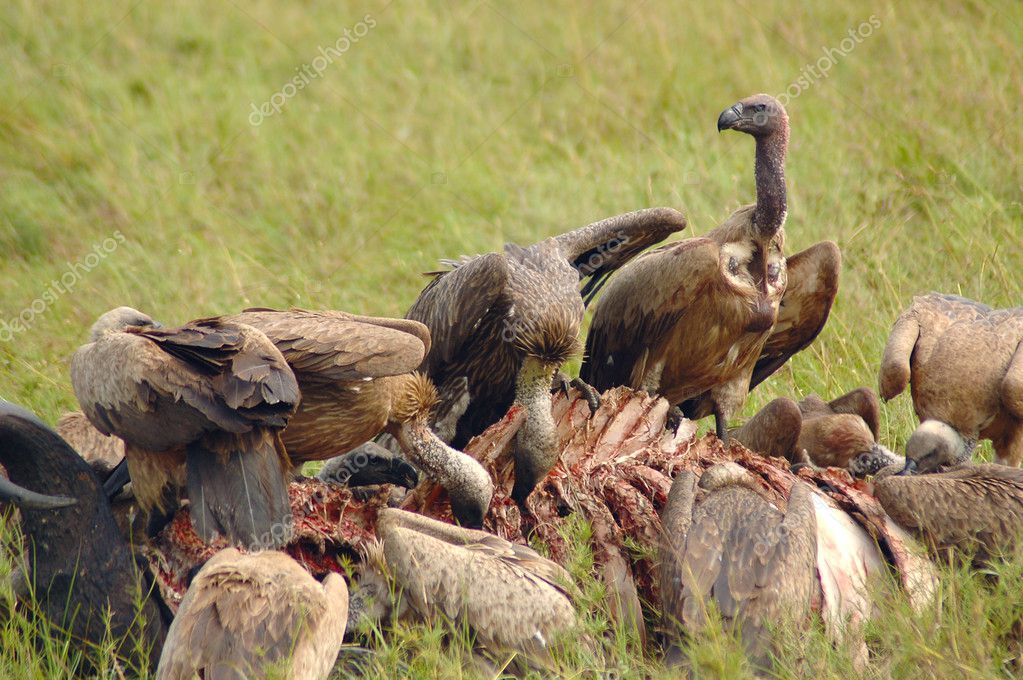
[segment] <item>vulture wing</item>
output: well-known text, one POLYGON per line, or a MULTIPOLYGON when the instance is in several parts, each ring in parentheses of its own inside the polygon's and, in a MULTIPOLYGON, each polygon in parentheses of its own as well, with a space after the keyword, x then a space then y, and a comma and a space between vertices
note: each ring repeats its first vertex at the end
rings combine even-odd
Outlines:
POLYGON ((719 244, 707 238, 694 238, 667 245, 640 256, 621 271, 598 302, 586 343, 586 352, 580 374, 583 380, 601 391, 620 385, 639 388, 648 369, 648 361, 669 329, 683 318, 687 310, 719 277, 719 244))
POLYGON ((787 259, 787 287, 780 304, 777 320, 756 364, 750 382, 751 390, 781 367, 790 357, 809 346, 823 328, 837 293, 841 266, 841 256, 837 244, 825 240, 787 259))
POLYGON ((484 317, 497 302, 504 291, 509 275, 508 264, 503 254, 489 253, 452 263, 454 268, 437 274, 433 281, 426 287, 405 316, 426 325, 432 338, 432 347, 420 369, 433 377, 438 369, 451 361, 462 352, 467 341, 484 317))
POLYGON ((887 513, 898 523, 919 533, 934 547, 966 547, 978 543, 989 551, 1007 545, 1018 536, 1019 527, 1023 521, 1023 470, 995 464, 979 464, 966 466, 946 473, 900 476, 892 475, 875 482, 875 494, 887 513))
POLYGON ((662 241, 672 234, 685 228, 687 223, 683 214, 675 209, 663 207, 639 210, 608 218, 561 235, 553 239, 582 278, 590 277, 581 292, 587 303, 591 301, 613 271, 620 268, 645 249, 662 241))
POLYGON ((316 312, 297 309, 286 311, 253 308, 231 317, 233 321, 250 325, 265 333, 281 352, 301 381, 313 383, 344 382, 402 374, 415 370, 425 357, 430 345, 429 331, 420 323, 408 320, 366 317, 331 311, 316 312))
POLYGON ((205 430, 217 428, 236 433, 246 432, 256 425, 284 426, 299 401, 298 383, 283 357, 263 335, 248 327, 209 320, 194 322, 175 329, 129 329, 124 332, 107 334, 95 342, 82 346, 71 359, 71 381, 82 409, 94 426, 104 434, 116 434, 144 448, 160 451, 190 442, 205 430), (159 403, 165 426, 157 430, 150 425, 159 403))
POLYGON ((827 403, 833 413, 843 413, 857 415, 861 417, 871 431, 876 442, 879 436, 880 416, 880 403, 876 393, 871 388, 861 387, 853 390, 827 403))
MULTIPOLYGON (((194 677, 239 679, 265 676, 271 669, 287 675, 293 659, 297 662, 312 641, 305 638, 321 629, 320 621, 328 616, 329 604, 322 586, 296 562, 285 554, 271 551, 250 555, 228 548, 216 554, 201 570, 188 590, 168 633, 156 676, 160 680, 174 680, 194 677)), ((333 655, 337 654, 345 628, 341 626, 326 632, 336 639, 333 655)), ((331 655, 326 670, 335 659, 331 655)))
POLYGON ((438 538, 397 525, 383 532, 384 553, 388 569, 409 598, 412 608, 427 619, 440 614, 475 631, 481 643, 495 651, 515 651, 540 661, 548 659, 550 642, 575 624, 575 612, 571 603, 561 590, 535 574, 508 560, 495 558, 485 550, 449 544, 438 538))

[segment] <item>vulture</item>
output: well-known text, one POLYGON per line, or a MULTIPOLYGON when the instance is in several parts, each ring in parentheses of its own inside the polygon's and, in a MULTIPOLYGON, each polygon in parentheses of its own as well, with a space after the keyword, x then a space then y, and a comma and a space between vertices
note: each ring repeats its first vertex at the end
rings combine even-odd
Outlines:
MULTIPOLYGON (((578 350, 580 329, 584 313, 583 297, 599 289, 608 275, 643 250, 686 226, 683 214, 670 208, 652 208, 616 216, 525 247, 509 244, 502 251, 444 262, 452 269, 437 273, 408 311, 406 317, 426 324, 434 341, 420 368, 438 385, 443 403, 461 398, 467 388, 469 399, 457 421, 451 445, 459 448, 505 415, 514 401, 528 411, 528 420, 516 437, 514 499, 521 507, 538 481, 544 478, 556 461, 550 391, 557 369, 578 350), (580 292, 579 280, 588 277, 580 292)), ((592 390, 588 390, 592 409, 598 404, 592 390)))
POLYGON ((725 462, 706 469, 699 478, 687 470, 674 479, 662 516, 663 536, 659 554, 659 581, 667 629, 697 631, 706 625, 709 605, 713 601, 727 625, 736 626, 752 661, 758 666, 766 666, 770 652, 769 625, 791 617, 798 621, 809 613, 811 600, 816 590, 817 524, 811 487, 803 481, 795 482, 784 514, 765 499, 759 487, 759 481, 737 463, 725 462))
POLYGON ((116 523, 98 476, 64 440, 35 416, 21 408, 0 399, 0 461, 11 479, 0 479, 0 500, 19 506, 27 561, 13 576, 14 588, 20 599, 32 598, 54 630, 69 632, 73 646, 92 653, 109 632, 116 642, 115 654, 128 662, 131 676, 145 675, 136 651, 146 651, 155 666, 172 616, 158 596, 149 571, 141 565, 116 523), (50 496, 28 491, 33 488, 45 490, 50 496))
POLYGON ((921 423, 906 444, 907 464, 933 467, 932 460, 941 459, 969 460, 978 439, 991 439, 999 463, 1018 466, 1023 458, 1023 308, 995 310, 976 302, 953 296, 931 294, 915 298, 912 305, 895 322, 884 351, 879 377, 882 397, 887 400, 899 394, 910 384, 914 410, 921 423))
POLYGON ((348 591, 344 578, 333 571, 320 583, 289 555, 274 551, 244 554, 234 548, 226 548, 216 553, 199 571, 193 580, 169 629, 156 674, 156 680, 191 680, 196 677, 244 680, 259 677, 284 677, 296 680, 325 680, 332 669, 341 646, 348 614, 348 591))
POLYGON ((727 422, 742 406, 749 391, 813 341, 824 326, 837 291, 841 259, 837 245, 825 240, 787 259, 783 252, 786 209, 785 159, 789 136, 788 118, 782 105, 772 97, 760 94, 744 99, 719 115, 718 130, 732 129, 752 135, 756 142, 755 170, 757 203, 739 209, 707 235, 675 242, 641 255, 619 272, 596 304, 580 377, 600 391, 620 385, 660 394, 690 419, 715 415, 718 438, 728 440, 727 422))
POLYGON ((250 326, 217 319, 199 319, 175 328, 163 328, 138 310, 122 306, 103 314, 91 329, 90 340, 76 351, 71 361, 71 381, 83 413, 102 434, 119 436, 125 443, 125 458, 139 506, 158 524, 177 508, 179 489, 186 486, 193 520, 203 540, 212 541, 218 534, 248 546, 277 547, 286 542, 292 522, 286 486, 289 463, 280 435, 301 399, 296 379, 281 353, 265 335, 250 326))
POLYGON ((890 466, 879 472, 873 480, 873 493, 891 518, 920 536, 934 555, 942 556, 954 551, 971 553, 975 564, 982 565, 992 557, 1015 547, 1023 534, 1023 469, 997 464, 961 464, 957 458, 946 451, 940 459, 928 458, 936 467, 953 466, 948 470, 926 474, 908 474, 915 469, 911 455, 907 450, 907 465, 900 472, 898 466, 890 466))
POLYGON ((732 435, 748 448, 772 456, 783 457, 795 464, 809 464, 821 467, 837 467, 849 469, 854 476, 864 477, 899 461, 898 457, 876 441, 881 417, 877 395, 868 388, 858 388, 829 402, 825 401, 815 394, 810 395, 798 403, 785 397, 775 399, 742 426, 732 431, 732 435))
POLYGON ((388 508, 380 511, 376 531, 380 543, 368 545, 361 585, 365 592, 360 597, 367 607, 356 615, 355 620, 374 619, 387 612, 379 607, 388 597, 393 582, 403 594, 402 605, 423 620, 443 616, 458 626, 466 625, 474 632, 478 643, 492 655, 519 653, 532 663, 550 666, 552 649, 560 637, 570 634, 577 623, 572 597, 575 590, 571 577, 563 568, 526 547, 485 532, 462 528, 407 511, 388 508))
MULTIPOLYGON (((426 475, 446 488, 456 520, 467 526, 480 527, 494 489, 489 475, 475 460, 441 441, 430 429, 430 417, 437 404, 437 390, 427 376, 415 371, 431 348, 430 332, 423 324, 410 320, 358 316, 338 311, 275 310, 259 308, 222 318, 225 322, 249 325, 264 333, 281 352, 297 378, 303 396, 300 406, 281 436, 292 463, 333 458, 349 452, 384 431, 394 436, 406 457, 426 475)), ((407 477, 414 476, 407 465, 395 471, 407 477)))

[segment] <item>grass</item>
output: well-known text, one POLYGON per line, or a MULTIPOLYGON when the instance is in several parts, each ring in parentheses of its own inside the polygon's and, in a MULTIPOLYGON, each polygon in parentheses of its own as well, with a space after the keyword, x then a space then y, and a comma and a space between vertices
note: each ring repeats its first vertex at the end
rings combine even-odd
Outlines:
MULTIPOLYGON (((50 421, 75 406, 66 361, 101 311, 127 303, 169 323, 256 305, 337 308, 365 314, 402 315, 439 258, 494 250, 507 241, 526 243, 613 214, 654 204, 681 207, 698 235, 753 198, 751 140, 740 135, 715 133, 718 112, 752 92, 790 93, 788 250, 793 253, 823 238, 836 240, 844 254, 842 291, 820 340, 750 396, 747 415, 777 395, 833 394, 874 382, 889 325, 915 294, 933 290, 959 293, 998 306, 1016 306, 1023 297, 1023 194, 1021 100, 1023 93, 1023 6, 1011 1, 802 2, 740 0, 698 9, 671 2, 553 3, 276 2, 58 2, 11 0, 0 7, 0 252, 0 397, 21 403, 50 421), (253 126, 250 116, 349 29, 351 44, 275 113, 253 126), (840 48, 824 78, 807 71, 825 52, 840 48), (865 22, 873 30, 847 51, 842 41, 865 22)), ((995 676, 1015 671, 1005 661, 1017 652, 1006 640, 1023 608, 1023 560, 1007 560, 998 567, 999 580, 947 567, 938 614, 914 615, 898 598, 886 597, 868 633, 874 655, 868 676, 911 677, 933 673, 995 676)), ((58 639, 36 654, 27 640, 28 620, 16 615, 0 628, 0 676, 60 676, 74 661, 58 639)), ((380 658, 404 661, 415 676, 432 677, 437 666, 458 673, 465 654, 431 628, 401 629, 380 658)), ((778 663, 778 676, 849 676, 850 660, 813 629, 793 642, 778 663)), ((606 670, 622 677, 662 674, 656 660, 614 635, 601 646, 606 670)), ((692 648, 706 674, 724 674, 742 664, 733 641, 711 636, 692 648)), ((907 396, 885 407, 882 440, 900 448, 915 424, 907 396)), ((584 654, 571 654, 567 675, 592 677, 584 654)), ((587 569, 579 568, 586 588, 596 587, 587 569)), ((13 552, 0 561, 0 572, 10 571, 13 552)))

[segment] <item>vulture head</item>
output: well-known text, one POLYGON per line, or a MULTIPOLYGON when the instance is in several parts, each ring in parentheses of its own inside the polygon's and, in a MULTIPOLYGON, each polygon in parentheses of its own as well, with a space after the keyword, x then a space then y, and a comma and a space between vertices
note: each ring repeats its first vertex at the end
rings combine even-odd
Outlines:
POLYGON ((113 309, 100 316, 90 329, 90 341, 96 341, 107 331, 116 331, 131 327, 140 327, 159 328, 163 326, 147 315, 131 307, 122 306, 113 309))
POLYGON ((729 129, 749 134, 756 138, 765 138, 780 133, 785 133, 788 129, 788 116, 782 104, 775 98, 766 94, 756 94, 738 102, 721 113, 717 122, 718 132, 729 129))
POLYGON ((936 420, 926 420, 916 428, 906 445, 906 463, 901 475, 916 471, 923 473, 932 472, 943 466, 957 465, 968 461, 972 453, 973 443, 947 424, 936 420))

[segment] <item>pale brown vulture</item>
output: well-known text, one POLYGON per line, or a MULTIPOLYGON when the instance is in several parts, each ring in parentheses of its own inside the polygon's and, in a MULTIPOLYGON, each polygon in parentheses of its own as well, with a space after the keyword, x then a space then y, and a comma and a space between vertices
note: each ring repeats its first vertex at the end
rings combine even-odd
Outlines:
POLYGON ((285 553, 273 551, 245 554, 229 547, 215 554, 199 571, 189 588, 169 629, 156 674, 156 680, 191 680, 197 677, 209 679, 245 680, 249 678, 278 677, 300 680, 325 680, 332 669, 343 639, 348 612, 348 592, 344 577, 332 572, 320 584, 297 562, 285 553))
POLYGON ((901 393, 910 383, 914 409, 921 423, 907 443, 907 464, 934 467, 931 459, 950 456, 961 462, 969 459, 978 439, 991 439, 999 463, 1017 466, 1023 458, 1023 308, 992 310, 984 305, 953 296, 931 294, 915 298, 911 307, 897 319, 885 349, 879 376, 882 397, 887 400, 901 393))
POLYGON ((596 305, 580 377, 601 391, 622 385, 658 393, 692 419, 715 414, 718 437, 727 439, 727 421, 742 407, 748 391, 768 377, 797 352, 808 346, 823 328, 837 291, 841 258, 835 243, 823 241, 787 259, 783 254, 786 199, 784 165, 789 135, 788 118, 780 102, 767 95, 754 95, 725 110, 718 119, 718 130, 733 129, 752 135, 756 141, 755 168, 757 203, 737 210, 724 223, 704 236, 670 244, 645 254, 621 269, 596 305))
MULTIPOLYGON (((526 547, 485 532, 462 528, 420 515, 396 509, 382 509, 375 532, 381 543, 368 548, 362 586, 373 590, 377 597, 386 597, 392 581, 404 596, 407 606, 419 617, 425 619, 445 617, 457 625, 466 625, 474 631, 478 642, 492 654, 516 652, 534 663, 548 665, 553 646, 571 633, 577 622, 571 595, 574 589, 571 577, 563 568, 526 547)), ((378 608, 372 616, 380 616, 378 608)))
POLYGON ((124 439, 127 465, 140 506, 155 517, 176 511, 180 489, 187 486, 193 520, 205 541, 220 535, 249 546, 276 547, 286 542, 292 522, 286 487, 289 462, 279 434, 294 413, 300 397, 296 378, 278 350, 262 333, 251 327, 215 319, 201 319, 170 329, 159 328, 151 318, 131 308, 122 307, 103 314, 91 330, 90 341, 78 349, 71 360, 71 381, 82 410, 98 431, 124 439))
POLYGON ((282 436, 292 462, 327 459, 342 455, 386 430, 397 439, 404 455, 427 475, 447 489, 456 519, 467 526, 480 526, 493 490, 489 475, 476 461, 442 442, 430 429, 430 419, 438 401, 435 387, 425 375, 415 372, 430 349, 430 333, 422 323, 409 320, 358 316, 336 311, 251 309, 223 319, 249 325, 263 332, 279 349, 297 377, 303 400, 282 436))
POLYGON ((714 602, 727 626, 737 626, 753 662, 765 667, 769 659, 771 626, 785 620, 797 621, 807 615, 816 589, 817 525, 811 487, 803 482, 794 482, 786 511, 782 513, 763 497, 759 485, 764 483, 736 463, 722 463, 706 469, 698 480, 692 472, 682 472, 674 481, 662 516, 663 530, 659 575, 665 622, 669 629, 696 631, 707 625, 710 603, 714 602))

